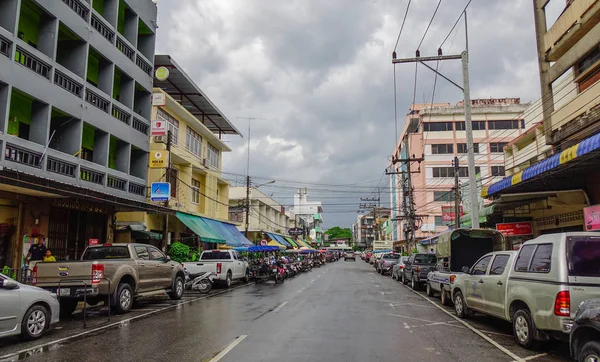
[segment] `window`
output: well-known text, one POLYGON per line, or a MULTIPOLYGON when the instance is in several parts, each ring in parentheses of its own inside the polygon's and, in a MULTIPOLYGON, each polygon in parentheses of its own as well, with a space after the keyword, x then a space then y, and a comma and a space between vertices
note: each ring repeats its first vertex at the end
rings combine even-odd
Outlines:
POLYGON ((208 161, 210 165, 216 168, 220 167, 219 166, 219 151, 217 148, 210 144, 208 144, 208 161))
POLYGON ((473 275, 485 275, 487 271, 488 266, 491 260, 492 256, 491 255, 483 258, 478 261, 473 267, 471 273, 473 275))
MULTIPOLYGON (((468 150, 467 144, 465 143, 461 143, 457 144, 457 153, 460 154, 466 154, 468 150)), ((478 143, 474 143, 473 146, 474 153, 479 153, 479 145, 478 143)))
POLYGON ((436 178, 450 177, 454 177, 454 168, 452 167, 433 167, 433 177, 436 178))
POLYGON ((201 256, 201 260, 231 260, 230 252, 226 251, 219 251, 215 250, 213 251, 207 251, 203 252, 201 256))
POLYGON ((136 256, 137 254, 138 259, 147 260, 149 260, 149 256, 147 248, 144 246, 135 246, 136 256))
POLYGON ((535 248, 536 248, 536 245, 526 245, 521 248, 515 266, 515 271, 520 272, 527 272, 529 268, 529 264, 535 248))
POLYGON ((171 186, 170 195, 173 198, 177 198, 178 171, 175 169, 171 168, 170 171, 168 182, 169 182, 171 186))
POLYGON ((451 202, 455 200, 455 196, 454 192, 449 190, 450 191, 434 191, 434 201, 437 202, 451 202))
POLYGON ((453 154, 453 144, 433 144, 431 145, 432 149, 432 154, 453 154))
POLYGON ((491 267, 489 274, 492 275, 502 275, 504 272, 506 266, 510 257, 509 255, 503 255, 497 255, 494 260, 491 267))
POLYGON ((505 176, 505 167, 503 166, 491 166, 491 175, 494 176, 505 176))
POLYGON ((186 149, 196 156, 201 157, 202 149, 202 137, 196 132, 187 125, 186 132, 186 149))
POLYGON ((533 257, 529 270, 530 272, 547 273, 551 270, 551 263, 552 251, 553 247, 552 244, 540 244, 537 248, 533 257))
POLYGON ((435 226, 443 226, 443 220, 442 216, 435 216, 435 226))
POLYGON ((157 118, 160 120, 167 122, 167 130, 170 131, 171 135, 171 142, 176 145, 178 143, 179 121, 172 117, 162 109, 158 109, 157 114, 157 118))
POLYGON ((491 153, 503 153, 503 148, 509 144, 506 142, 493 142, 489 144, 491 153))
POLYGON ((519 123, 521 123, 517 120, 499 120, 495 121, 488 121, 488 129, 491 130, 498 130, 515 129, 519 129, 519 123))
POLYGON ((431 122, 427 123, 424 123, 424 131, 426 132, 439 131, 452 131, 453 129, 453 122, 431 122))
POLYGON ((567 257, 569 272, 569 276, 585 276, 596 277, 600 276, 600 236, 572 236, 567 238, 567 257))
POLYGON ((578 62, 577 67, 577 75, 581 74, 594 65, 599 59, 600 61, 600 47, 596 46, 595 49, 586 55, 578 62))
POLYGON ((192 191, 191 189, 192 195, 192 203, 197 204, 200 202, 200 185, 201 187, 200 181, 193 179, 192 180, 192 191))
POLYGON ((435 254, 416 254, 414 258, 414 263, 417 264, 436 264, 437 262, 437 258, 435 254))
POLYGON ((152 258, 152 260, 161 261, 166 261, 166 257, 165 256, 160 250, 154 247, 149 246, 148 248, 151 256, 152 258))
MULTIPOLYGON (((484 130, 486 129, 485 125, 486 121, 472 121, 472 130, 484 130)), ((459 122, 455 122, 456 126, 456 131, 465 131, 466 129, 466 123, 463 121, 459 122)))
MULTIPOLYGON (((461 177, 468 177, 468 167, 459 167, 458 170, 458 176, 461 177)), ((475 172, 476 174, 480 174, 480 167, 478 166, 475 167, 475 172)))

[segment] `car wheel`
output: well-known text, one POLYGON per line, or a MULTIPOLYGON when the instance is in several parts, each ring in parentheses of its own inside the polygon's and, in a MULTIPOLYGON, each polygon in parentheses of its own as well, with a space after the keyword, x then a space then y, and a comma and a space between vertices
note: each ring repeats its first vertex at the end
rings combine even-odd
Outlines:
MULTIPOLYGON (((466 318, 468 315, 468 307, 467 307, 465 302, 464 297, 461 291, 457 291, 455 294, 454 299, 454 303, 456 315, 460 318, 466 318)), ((445 291, 442 295, 446 294, 445 291)))
POLYGON ((441 301, 442 305, 447 306, 449 306, 451 301, 451 297, 448 292, 444 290, 443 286, 442 285, 441 301))
POLYGON ((76 309, 78 304, 78 300, 77 299, 69 298, 61 298, 59 299, 59 303, 60 317, 62 318, 66 317, 72 314, 76 309))
POLYGON ((593 362, 600 361, 600 342, 594 341, 590 341, 583 345, 583 346, 577 360, 583 362, 593 362))
POLYGON ((26 340, 32 340, 40 338, 43 334, 49 327, 50 323, 50 315, 47 309, 40 305, 34 305, 28 309, 23 318, 21 326, 21 337, 26 340))
POLYGON ((173 282, 172 290, 168 294, 171 300, 178 300, 182 298, 184 291, 184 285, 183 278, 180 276, 176 276, 175 280, 173 282))
POLYGON ((394 281, 396 278, 393 272, 393 270, 391 276, 394 281))
POLYGON ((414 277, 413 275, 413 278, 411 280, 411 288, 416 291, 420 289, 419 286, 418 280, 417 282, 415 275, 414 277))
POLYGON ((426 287, 426 292, 427 296, 432 297, 434 296, 434 292, 429 282, 427 282, 426 287))
POLYGON ((518 344, 525 348, 529 349, 533 349, 536 345, 535 335, 536 333, 532 318, 529 310, 525 309, 521 309, 516 312, 513 318, 513 332, 518 344))
POLYGON ((401 276, 401 280, 402 284, 406 285, 407 284, 405 275, 404 272, 401 276))
POLYGON ((115 296, 116 296, 115 301, 114 307, 117 314, 123 314, 129 312, 131 309, 134 301, 132 289, 130 285, 126 283, 122 283, 118 285, 118 287, 115 296))
POLYGON ((231 287, 232 281, 232 276, 231 271, 228 271, 227 274, 225 282, 226 287, 229 288, 231 287))

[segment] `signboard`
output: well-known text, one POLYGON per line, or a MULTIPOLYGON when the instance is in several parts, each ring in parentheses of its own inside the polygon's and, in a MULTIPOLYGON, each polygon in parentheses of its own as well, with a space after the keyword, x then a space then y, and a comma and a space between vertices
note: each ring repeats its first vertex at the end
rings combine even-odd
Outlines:
POLYGON ((160 150, 161 151, 151 151, 150 154, 150 158, 149 167, 152 168, 166 168, 167 164, 168 156, 168 151, 164 151, 160 150))
POLYGON ((268 243, 266 239, 262 239, 260 242, 261 247, 262 246, 266 246, 268 243))
POLYGON ((511 236, 532 235, 533 233, 532 222, 515 222, 513 223, 502 223, 496 224, 496 229, 501 232, 505 236, 511 236))
POLYGON ((585 227, 586 231, 600 230, 600 205, 594 205, 584 208, 584 213, 585 227))
POLYGON ((99 243, 99 239, 89 239, 89 245, 98 245, 99 243))
POLYGON ((161 66, 162 67, 158 67, 155 71, 155 76, 157 80, 161 81, 165 81, 169 77, 170 73, 167 67, 161 66))
MULTIPOLYGON (((442 211, 442 218, 443 222, 453 222, 455 219, 455 207, 453 206, 443 206, 441 207, 442 211)), ((460 208, 460 216, 464 215, 463 207, 461 205, 460 208)))
POLYGON ((167 134, 167 122, 162 120, 152 120, 151 123, 151 136, 163 136, 167 134))
POLYGON ((288 230, 288 234, 292 236, 296 236, 303 235, 304 230, 301 228, 295 227, 297 228, 292 228, 288 230))
POLYGON ((152 96, 152 106, 165 106, 166 104, 166 95, 163 93, 153 93, 152 96))
POLYGON ((393 247, 393 241, 389 240, 376 240, 372 242, 373 251, 374 250, 386 250, 390 249, 390 251, 393 247))
POLYGON ((170 187, 171 187, 170 183, 166 182, 153 182, 151 185, 151 200, 154 201, 169 201, 170 197, 170 187))

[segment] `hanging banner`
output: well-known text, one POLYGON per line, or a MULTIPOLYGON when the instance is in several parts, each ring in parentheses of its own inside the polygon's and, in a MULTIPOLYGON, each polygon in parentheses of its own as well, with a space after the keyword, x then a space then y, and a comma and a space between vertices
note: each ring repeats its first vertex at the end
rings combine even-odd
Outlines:
POLYGON ((168 151, 164 151, 160 150, 162 151, 151 151, 150 154, 149 167, 152 168, 166 168, 168 159, 169 153, 168 151))

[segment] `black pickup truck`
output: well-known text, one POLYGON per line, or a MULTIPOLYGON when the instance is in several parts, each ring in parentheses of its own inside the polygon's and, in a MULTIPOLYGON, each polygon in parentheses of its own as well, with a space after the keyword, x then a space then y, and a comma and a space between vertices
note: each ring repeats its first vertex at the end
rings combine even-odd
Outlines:
POLYGON ((408 260, 405 263, 404 271, 401 275, 401 280, 404 284, 411 283, 411 289, 418 290, 424 285, 427 280, 427 276, 429 272, 434 270, 437 262, 437 258, 435 254, 425 253, 418 253, 410 256, 408 260))

